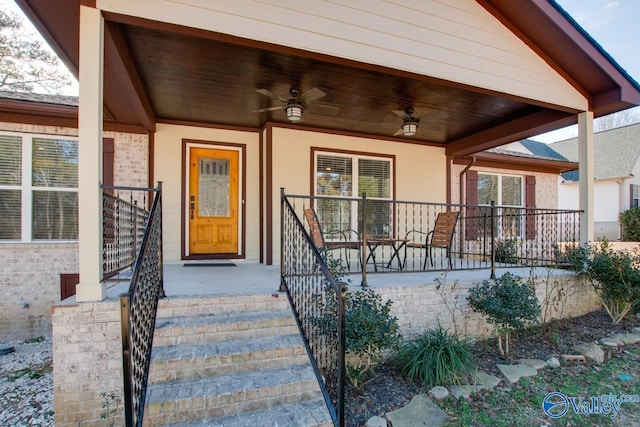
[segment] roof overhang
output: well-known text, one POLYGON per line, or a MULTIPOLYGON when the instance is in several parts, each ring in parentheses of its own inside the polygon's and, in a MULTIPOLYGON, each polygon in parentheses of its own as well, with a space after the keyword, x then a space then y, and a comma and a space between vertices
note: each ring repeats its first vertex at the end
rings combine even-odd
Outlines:
POLYGON ((453 159, 453 164, 467 165, 473 161, 473 166, 482 167, 544 173, 557 174, 578 169, 578 163, 574 162, 513 155, 499 153, 483 152, 473 154, 473 157, 469 156, 465 157, 457 157, 453 159))
MULTIPOLYGON (((105 121, 122 127, 153 132, 157 122, 185 123, 261 130, 269 122, 289 123, 280 111, 259 114, 250 112, 272 105, 255 89, 268 87, 277 95, 286 97, 291 86, 331 86, 333 90, 305 119, 303 126, 335 132, 355 133, 377 138, 392 138, 400 123, 390 110, 402 110, 410 105, 423 112, 447 111, 449 118, 433 120, 413 138, 394 138, 399 141, 442 146, 449 156, 461 157, 576 123, 578 111, 420 75, 403 71, 182 26, 105 12, 105 64, 104 85, 105 121), (214 93, 207 89, 213 84, 221 89, 214 93)), ((587 99, 596 117, 640 104, 640 87, 551 0, 476 0, 528 45, 587 99)), ((95 6, 95 0, 15 0, 74 74, 78 77, 79 59, 79 5, 95 6)))

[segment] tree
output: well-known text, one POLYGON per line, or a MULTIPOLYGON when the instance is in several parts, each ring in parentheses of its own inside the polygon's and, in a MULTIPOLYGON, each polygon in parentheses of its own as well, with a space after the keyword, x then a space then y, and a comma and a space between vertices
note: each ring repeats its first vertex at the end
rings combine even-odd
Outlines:
POLYGON ((615 113, 600 117, 594 120, 594 132, 598 132, 612 129, 640 122, 640 113, 637 108, 625 110, 615 113))
POLYGON ((17 15, 5 10, 0 10, 0 90, 30 92, 44 92, 52 94, 59 94, 63 89, 71 84, 71 79, 61 66, 58 58, 50 51, 46 47, 42 41, 38 40, 31 34, 26 31, 21 20, 17 15))

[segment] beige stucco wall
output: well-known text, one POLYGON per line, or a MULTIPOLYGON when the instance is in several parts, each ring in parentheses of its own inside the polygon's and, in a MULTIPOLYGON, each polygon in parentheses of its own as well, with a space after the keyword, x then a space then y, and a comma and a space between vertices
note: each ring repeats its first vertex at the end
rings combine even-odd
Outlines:
POLYGON ((286 194, 309 195, 313 176, 311 160, 311 151, 313 147, 329 150, 343 150, 361 153, 395 155, 395 200, 433 202, 446 202, 446 169, 445 156, 443 148, 349 136, 327 134, 283 128, 273 128, 273 191, 271 195, 273 206, 274 229, 273 234, 273 264, 279 264, 280 238, 279 222, 280 214, 280 187, 284 187, 286 194))
MULTIPOLYGON (((60 301, 60 274, 79 273, 78 258, 78 241, 64 242, 37 241, 39 242, 0 242, 0 286, 3 296, 0 300, 0 339, 6 341, 44 336, 51 336, 51 307, 60 301)), ((119 185, 139 186, 146 187, 148 179, 148 136, 113 132, 105 132, 103 136, 114 138, 114 182, 119 185)), ((9 123, 1 122, 0 131, 56 136, 66 136, 77 137, 77 129, 73 128, 9 123)))
POLYGON ((259 133, 163 124, 158 124, 154 142, 155 151, 154 156, 154 177, 156 181, 163 181, 163 249, 165 262, 179 262, 181 258, 181 232, 182 186, 184 169, 183 165, 182 144, 183 139, 202 141, 208 143, 226 143, 241 144, 246 147, 246 198, 244 206, 246 213, 246 260, 254 262, 259 261, 259 158, 259 133))
MULTIPOLYGON (((497 168, 492 168, 472 166, 471 170, 482 172, 497 173, 502 174, 522 176, 533 175, 536 179, 536 207, 544 209, 554 209, 558 208, 558 175, 549 173, 531 172, 497 168)), ((460 174, 465 166, 463 165, 452 165, 452 203, 460 203, 459 199, 460 189, 460 174)), ((466 178, 464 175, 462 179, 464 183, 466 178)))

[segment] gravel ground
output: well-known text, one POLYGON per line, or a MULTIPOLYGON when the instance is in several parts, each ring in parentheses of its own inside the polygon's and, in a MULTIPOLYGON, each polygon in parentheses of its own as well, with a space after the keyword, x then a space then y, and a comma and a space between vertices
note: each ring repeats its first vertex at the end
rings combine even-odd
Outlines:
POLYGON ((50 337, 43 340, 38 340, 3 343, 0 347, 11 346, 15 347, 15 352, 0 356, 0 407, 0 426, 53 426, 53 390, 52 367, 52 345, 50 337))

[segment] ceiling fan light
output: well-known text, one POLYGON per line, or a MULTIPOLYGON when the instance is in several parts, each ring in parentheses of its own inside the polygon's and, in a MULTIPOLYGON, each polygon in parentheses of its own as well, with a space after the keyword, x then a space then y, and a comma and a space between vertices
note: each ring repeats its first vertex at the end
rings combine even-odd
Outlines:
POLYGON ((402 132, 404 136, 413 136, 416 134, 417 130, 417 123, 412 121, 409 121, 402 124, 402 132))
POLYGON ((285 107, 285 110, 287 118, 291 121, 297 121, 301 120, 302 116, 302 111, 303 111, 302 107, 298 104, 290 104, 285 107))

